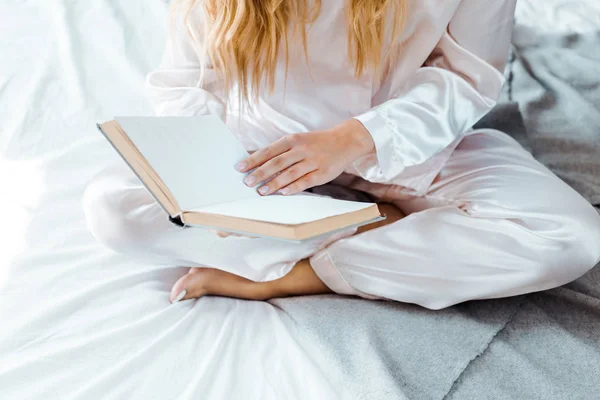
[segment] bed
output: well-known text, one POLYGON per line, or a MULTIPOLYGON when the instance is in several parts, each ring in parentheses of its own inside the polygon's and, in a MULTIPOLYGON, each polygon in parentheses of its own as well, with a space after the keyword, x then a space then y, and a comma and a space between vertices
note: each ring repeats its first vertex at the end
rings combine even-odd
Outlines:
MULTIPOLYGON (((112 252, 95 242, 86 229, 80 199, 87 182, 109 163, 121 162, 93 125, 118 114, 152 115, 144 89, 144 75, 158 64, 166 34, 166 6, 163 0, 106 0, 94 2, 5 0, 0 5, 0 55, 0 208, 3 212, 0 240, 0 399, 12 399, 517 399, 597 399, 600 395, 600 267, 562 288, 500 300, 469 302, 436 312, 415 306, 329 295, 255 302, 213 297, 171 305, 167 299, 171 287, 187 268, 143 263, 112 252)), ((600 5, 595 0, 521 0, 518 6, 513 49, 502 103, 479 124, 506 130, 595 205, 600 202, 600 5)))

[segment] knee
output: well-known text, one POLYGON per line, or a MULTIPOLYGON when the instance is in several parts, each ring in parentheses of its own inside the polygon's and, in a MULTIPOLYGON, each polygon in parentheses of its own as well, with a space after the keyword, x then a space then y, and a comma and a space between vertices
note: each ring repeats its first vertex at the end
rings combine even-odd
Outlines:
POLYGON ((128 196, 124 189, 119 187, 118 181, 115 177, 105 176, 99 176, 89 184, 84 193, 82 201, 83 210, 86 218, 88 229, 94 238, 104 245, 116 251, 120 252, 136 244, 140 239, 140 235, 133 232, 135 228, 127 218, 128 214, 131 214, 133 204, 128 200, 128 196))
POLYGON ((553 280, 554 286, 559 286, 579 278, 593 268, 600 260, 600 215, 590 204, 586 203, 579 208, 574 208, 558 217, 559 222, 552 236, 551 243, 547 250, 541 254, 538 271, 541 279, 553 280))
POLYGON ((586 213, 582 213, 572 222, 571 231, 576 240, 572 250, 574 254, 573 258, 579 260, 579 268, 582 275, 594 267, 600 260, 600 213, 593 207, 586 203, 586 213))

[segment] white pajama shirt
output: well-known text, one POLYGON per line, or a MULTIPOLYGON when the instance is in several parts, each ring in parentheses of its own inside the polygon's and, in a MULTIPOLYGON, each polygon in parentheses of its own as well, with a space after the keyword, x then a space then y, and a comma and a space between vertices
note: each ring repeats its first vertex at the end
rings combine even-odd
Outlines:
MULTIPOLYGON (((355 235, 353 231, 301 244, 278 242, 268 238, 220 237, 208 229, 175 227, 137 178, 123 166, 98 176, 85 193, 84 205, 90 229, 96 238, 117 251, 175 265, 202 266, 222 269, 260 282, 286 275, 296 262, 306 257, 318 276, 336 293, 407 302, 437 310, 467 300, 504 297, 551 288, 578 278, 600 261, 600 216, 586 200, 550 172, 505 133, 487 129, 474 131, 471 127, 495 105, 504 82, 503 71, 508 52, 516 0, 409 0, 405 27, 396 50, 401 54, 392 65, 385 65, 385 75, 377 80, 369 72, 357 78, 347 52, 346 0, 323 0, 321 13, 308 32, 308 65, 300 44, 291 44, 287 78, 283 51, 279 56, 274 93, 262 90, 253 115, 239 117, 239 105, 234 101, 226 107, 221 80, 210 67, 200 82, 202 51, 181 23, 174 25, 161 66, 147 77, 157 116, 217 114, 224 120, 249 151, 263 148, 284 135, 330 128, 350 118, 357 118, 373 137, 376 152, 355 161, 334 183, 370 193, 380 201, 392 202, 408 216, 386 226, 355 235)), ((201 16, 196 13, 190 28, 201 44, 201 16)))

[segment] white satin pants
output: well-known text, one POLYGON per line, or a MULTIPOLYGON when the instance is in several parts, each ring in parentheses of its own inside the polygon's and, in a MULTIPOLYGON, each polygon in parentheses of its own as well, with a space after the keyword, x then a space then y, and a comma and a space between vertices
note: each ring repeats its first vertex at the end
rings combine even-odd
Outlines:
POLYGON ((124 167, 101 174, 90 184, 84 196, 84 207, 90 230, 98 240, 114 250, 153 262, 181 266, 204 266, 218 268, 257 281, 276 279, 286 274, 297 261, 307 257, 319 278, 334 292, 374 299, 386 299, 418 304, 429 309, 439 309, 468 300, 505 297, 552 288, 572 281, 591 269, 600 259, 600 216, 587 201, 538 162, 514 140, 502 132, 486 130, 465 137, 456 148, 426 193, 417 196, 366 182, 356 177, 342 177, 348 186, 367 191, 399 207, 407 216, 397 222, 356 235, 351 231, 334 237, 297 244, 263 238, 219 237, 212 231, 199 228, 181 228, 169 222, 165 213, 133 174, 124 167))

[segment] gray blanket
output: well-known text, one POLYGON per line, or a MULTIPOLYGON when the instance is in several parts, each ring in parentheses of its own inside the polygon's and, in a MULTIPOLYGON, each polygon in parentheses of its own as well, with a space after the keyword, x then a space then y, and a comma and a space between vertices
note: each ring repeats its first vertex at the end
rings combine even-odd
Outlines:
MULTIPOLYGON (((290 315, 312 339, 320 345, 330 364, 357 399, 600 399, 600 265, 576 281, 560 288, 509 299, 469 302, 442 311, 431 311, 414 306, 331 296, 282 299, 271 301, 290 315)), ((594 204, 600 204, 600 30, 578 33, 568 30, 562 33, 545 34, 533 24, 519 24, 518 12, 513 54, 507 73, 509 80, 501 104, 476 126, 503 130, 513 136, 542 162, 594 204)), ((543 18, 543 4, 521 1, 521 16, 534 15, 543 18)), ((563 0, 553 0, 554 5, 569 5, 563 0)))
POLYGON ((377 302, 331 295, 275 300, 270 301, 287 312, 315 342, 319 343, 325 356, 329 362, 328 369, 334 372, 350 391, 355 399, 395 400, 400 399, 441 399, 451 390, 455 382, 472 362, 486 350, 495 337, 514 316, 523 300, 522 296, 502 300, 469 302, 439 311, 432 311, 413 305, 389 302, 377 302))

